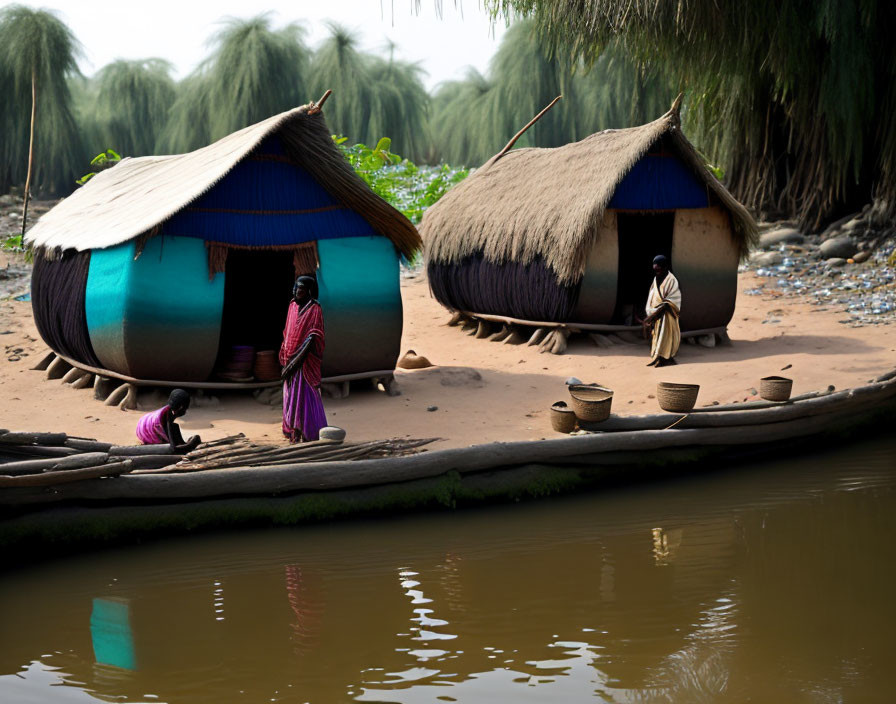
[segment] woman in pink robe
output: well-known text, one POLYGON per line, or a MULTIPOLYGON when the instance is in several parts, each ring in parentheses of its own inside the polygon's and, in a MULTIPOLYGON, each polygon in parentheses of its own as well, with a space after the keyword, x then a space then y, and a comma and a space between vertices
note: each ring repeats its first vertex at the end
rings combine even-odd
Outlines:
POLYGON ((283 412, 282 432, 293 443, 319 439, 319 430, 327 424, 320 393, 322 355, 324 348, 324 334, 322 310, 316 298, 317 284, 313 277, 302 276, 296 282, 293 292, 293 300, 289 306, 279 360, 284 367, 283 412))

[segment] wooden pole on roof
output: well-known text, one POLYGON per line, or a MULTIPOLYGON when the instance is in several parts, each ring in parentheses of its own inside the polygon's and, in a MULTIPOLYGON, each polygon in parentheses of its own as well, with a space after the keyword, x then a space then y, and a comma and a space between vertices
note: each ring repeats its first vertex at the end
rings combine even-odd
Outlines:
POLYGON ((531 127, 550 109, 563 97, 559 95, 544 108, 518 132, 513 137, 501 151, 492 159, 492 163, 496 162, 509 151, 520 137, 531 127))
POLYGON ((317 114, 321 109, 321 108, 332 92, 329 88, 317 102, 312 104, 308 111, 308 114, 317 114))

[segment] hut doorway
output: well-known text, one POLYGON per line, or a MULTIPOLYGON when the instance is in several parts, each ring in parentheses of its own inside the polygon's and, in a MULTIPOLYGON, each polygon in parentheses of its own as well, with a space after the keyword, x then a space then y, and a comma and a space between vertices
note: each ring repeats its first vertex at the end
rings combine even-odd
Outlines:
POLYGON ((671 211, 657 212, 617 212, 618 260, 617 294, 613 323, 618 324, 636 324, 634 317, 643 315, 647 297, 653 278, 652 261, 655 256, 662 254, 671 260, 675 213, 671 211))
POLYGON ((228 252, 225 267, 225 281, 219 359, 226 356, 233 346, 252 346, 256 351, 267 350, 279 350, 295 277, 293 250, 260 250, 231 248, 228 252))

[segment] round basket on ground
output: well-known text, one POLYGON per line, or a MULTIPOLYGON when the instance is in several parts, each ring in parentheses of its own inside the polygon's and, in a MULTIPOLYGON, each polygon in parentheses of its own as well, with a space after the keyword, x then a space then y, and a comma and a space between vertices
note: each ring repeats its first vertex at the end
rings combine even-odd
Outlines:
POLYGON ((668 382, 659 382, 657 388, 657 399, 659 404, 662 409, 669 412, 684 413, 690 412, 695 406, 699 390, 699 385, 674 383, 668 382))
POLYGON ((776 376, 771 376, 760 379, 759 397, 769 401, 781 402, 789 400, 791 394, 793 382, 792 379, 776 376))
POLYGON ((576 415, 573 409, 567 405, 564 401, 559 401, 552 405, 550 414, 552 427, 555 431, 563 433, 570 433, 575 429, 576 423, 576 415))
POLYGON ((606 420, 610 416, 613 394, 611 389, 595 385, 577 385, 568 386, 572 401, 572 406, 578 419, 589 422, 598 422, 606 420))

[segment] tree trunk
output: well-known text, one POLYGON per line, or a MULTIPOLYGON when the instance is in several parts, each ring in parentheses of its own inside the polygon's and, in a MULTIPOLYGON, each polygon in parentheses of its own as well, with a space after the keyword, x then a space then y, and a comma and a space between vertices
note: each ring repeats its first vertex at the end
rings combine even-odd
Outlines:
POLYGON ((25 186, 24 191, 24 199, 22 221, 22 243, 24 246, 24 238, 26 230, 27 215, 30 193, 33 159, 33 153, 35 126, 37 86, 36 85, 36 69, 32 69, 32 104, 30 126, 30 132, 28 162, 25 186))

